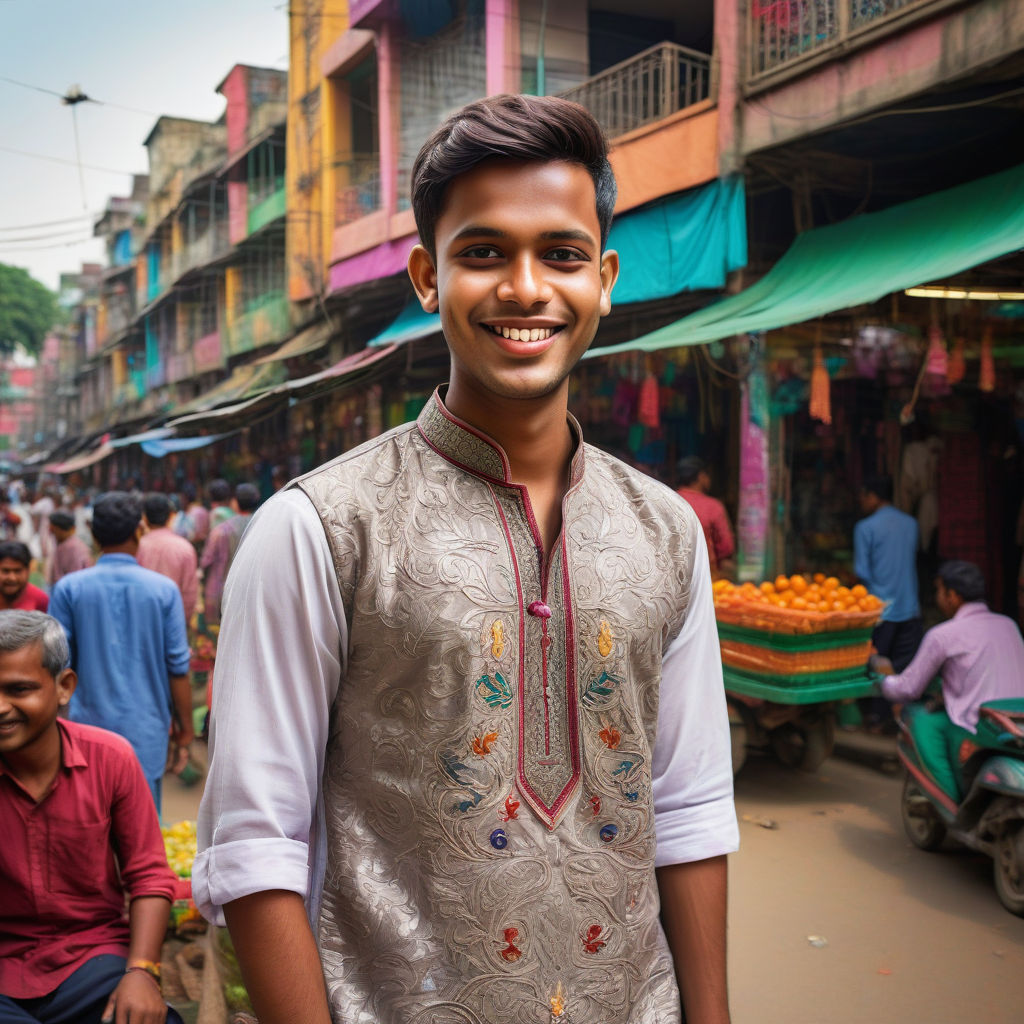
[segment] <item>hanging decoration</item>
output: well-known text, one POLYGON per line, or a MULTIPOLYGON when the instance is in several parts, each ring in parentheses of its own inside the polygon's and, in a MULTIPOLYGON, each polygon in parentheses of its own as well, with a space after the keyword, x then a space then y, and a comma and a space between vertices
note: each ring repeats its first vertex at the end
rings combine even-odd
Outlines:
POLYGON ((641 386, 638 404, 638 421, 645 426, 654 429, 658 428, 660 424, 660 398, 658 381, 654 374, 649 371, 641 386))
POLYGON ((966 373, 965 354, 965 341, 962 336, 955 339, 953 351, 949 357, 946 375, 947 384, 952 385, 960 383, 964 378, 966 373))
POLYGON ((922 392, 926 398, 937 398, 946 396, 951 392, 947 378, 949 359, 944 337, 938 324, 933 322, 929 330, 929 343, 925 361, 925 369, 922 384, 922 392))
POLYGON ((986 392, 992 392, 995 388, 995 371, 992 340, 992 330, 990 326, 985 329, 982 342, 979 378, 979 390, 986 392))
POLYGON ((811 417, 829 426, 832 422, 830 395, 830 383, 827 369, 822 354, 820 344, 815 344, 814 359, 810 385, 810 401, 809 410, 811 417))

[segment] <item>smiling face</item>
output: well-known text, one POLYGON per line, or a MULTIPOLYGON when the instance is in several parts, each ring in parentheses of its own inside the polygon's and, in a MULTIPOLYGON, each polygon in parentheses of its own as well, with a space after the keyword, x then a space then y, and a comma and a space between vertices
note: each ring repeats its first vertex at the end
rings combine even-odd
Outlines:
POLYGON ((567 376, 593 340, 600 318, 611 310, 611 293, 618 271, 617 254, 607 250, 602 256, 593 180, 583 166, 565 162, 533 163, 489 159, 455 180, 449 189, 436 229, 436 266, 424 248, 418 245, 410 257, 409 272, 425 310, 440 312, 443 331, 451 353, 451 379, 446 402, 461 416, 460 408, 487 408, 494 400, 567 399, 567 376))
POLYGON ((7 557, 0 560, 0 593, 9 601, 14 601, 24 591, 29 579, 29 567, 14 558, 7 557))
POLYGON ((66 669, 56 679, 42 666, 40 644, 31 644, 18 650, 0 652, 0 757, 23 751, 27 748, 44 740, 49 731, 55 728, 59 708, 67 704, 75 688, 76 678, 74 671, 66 669))

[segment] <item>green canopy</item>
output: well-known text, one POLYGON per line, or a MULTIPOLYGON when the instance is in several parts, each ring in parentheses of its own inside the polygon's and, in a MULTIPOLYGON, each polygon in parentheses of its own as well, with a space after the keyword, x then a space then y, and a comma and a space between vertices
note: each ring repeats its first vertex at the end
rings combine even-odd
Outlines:
POLYGON ((658 330, 625 343, 588 351, 586 358, 636 350, 648 351, 705 343, 743 333, 768 330, 803 322, 840 309, 872 302, 892 292, 935 281, 1024 248, 1024 164, 999 173, 875 213, 867 214, 801 234, 766 276, 746 290, 700 310, 658 330))

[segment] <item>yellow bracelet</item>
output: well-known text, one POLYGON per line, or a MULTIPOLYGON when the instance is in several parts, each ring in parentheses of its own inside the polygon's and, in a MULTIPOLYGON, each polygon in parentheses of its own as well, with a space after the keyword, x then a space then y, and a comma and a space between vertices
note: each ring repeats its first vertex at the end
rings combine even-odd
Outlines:
POLYGON ((141 971, 147 974, 160 988, 161 984, 161 969, 160 964, 149 960, 141 959, 136 959, 131 961, 127 964, 125 972, 126 974, 133 971, 141 971))

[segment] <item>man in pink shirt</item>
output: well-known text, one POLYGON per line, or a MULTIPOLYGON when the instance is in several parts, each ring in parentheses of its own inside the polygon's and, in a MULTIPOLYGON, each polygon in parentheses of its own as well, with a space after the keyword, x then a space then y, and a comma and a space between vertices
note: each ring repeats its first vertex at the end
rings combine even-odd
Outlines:
POLYGON ((172 580, 177 586, 181 594, 187 623, 191 621, 198 599, 198 561, 195 549, 189 541, 177 534, 167 526, 172 510, 171 502, 165 494, 153 493, 144 498, 143 511, 148 530, 139 543, 137 561, 143 567, 158 572, 172 580))
POLYGON ((945 792, 954 797, 961 795, 959 749, 964 739, 973 739, 978 722, 980 705, 993 700, 1024 697, 1024 643, 1016 623, 1009 617, 991 612, 985 601, 985 580, 979 567, 964 561, 948 561, 939 568, 935 583, 937 604, 949 620, 928 630, 912 662, 901 674, 892 674, 892 664, 883 658, 873 659, 873 668, 886 674, 880 683, 884 696, 894 702, 917 701, 937 674, 942 676, 943 709, 933 710, 922 704, 911 704, 903 712, 926 767, 945 792))
POLYGON ((52 512, 49 518, 51 530, 57 542, 55 553, 50 568, 50 587, 64 576, 70 573, 91 567, 93 563, 92 553, 89 548, 76 532, 74 514, 64 510, 52 512))
POLYGON ((711 478, 707 467, 703 460, 695 456, 689 456, 679 461, 677 469, 680 486, 677 493, 689 503, 698 517, 705 535, 713 579, 733 576, 735 572, 735 543, 728 514, 722 502, 710 496, 711 478))

